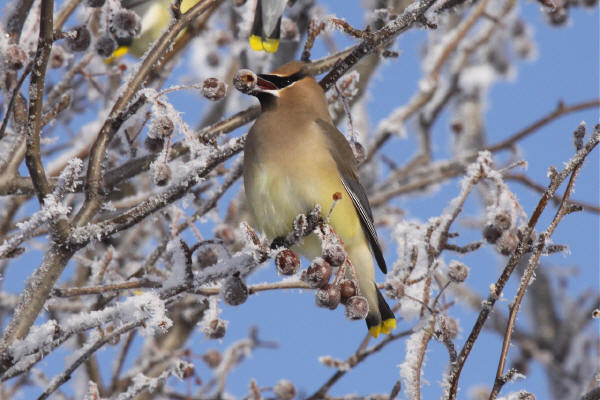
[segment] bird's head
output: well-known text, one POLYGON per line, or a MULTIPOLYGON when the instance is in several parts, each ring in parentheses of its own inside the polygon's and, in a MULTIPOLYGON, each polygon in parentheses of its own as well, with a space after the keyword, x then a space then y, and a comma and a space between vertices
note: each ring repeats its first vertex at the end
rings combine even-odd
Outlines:
POLYGON ((305 63, 298 61, 293 61, 280 67, 268 74, 258 74, 255 89, 249 93, 259 98, 262 102, 261 98, 278 97, 285 96, 290 90, 293 87, 300 84, 305 78, 309 77, 305 70, 305 63))
POLYGON ((250 71, 244 70, 240 71, 234 79, 234 84, 238 90, 258 98, 261 103, 263 111, 276 109, 280 110, 284 109, 316 112, 320 118, 329 119, 329 115, 327 111, 327 103, 322 89, 316 81, 307 71, 306 64, 300 61, 292 61, 267 74, 255 74, 250 71))

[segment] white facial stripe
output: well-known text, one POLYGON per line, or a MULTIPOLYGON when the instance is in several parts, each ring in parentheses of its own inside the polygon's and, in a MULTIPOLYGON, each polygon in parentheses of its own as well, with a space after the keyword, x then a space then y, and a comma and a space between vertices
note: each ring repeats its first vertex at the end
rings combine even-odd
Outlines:
POLYGON ((259 87, 259 91, 264 92, 262 93, 267 93, 274 96, 279 97, 280 97, 279 90, 261 89, 259 87))

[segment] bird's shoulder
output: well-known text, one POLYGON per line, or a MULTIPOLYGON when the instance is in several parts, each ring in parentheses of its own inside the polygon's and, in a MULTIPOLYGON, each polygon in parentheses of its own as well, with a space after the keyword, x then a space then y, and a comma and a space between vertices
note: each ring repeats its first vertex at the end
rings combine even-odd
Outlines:
POLYGON ((331 122, 321 119, 316 119, 315 122, 318 126, 325 137, 330 153, 336 163, 341 174, 349 178, 358 182, 358 173, 356 160, 349 144, 345 137, 331 122))

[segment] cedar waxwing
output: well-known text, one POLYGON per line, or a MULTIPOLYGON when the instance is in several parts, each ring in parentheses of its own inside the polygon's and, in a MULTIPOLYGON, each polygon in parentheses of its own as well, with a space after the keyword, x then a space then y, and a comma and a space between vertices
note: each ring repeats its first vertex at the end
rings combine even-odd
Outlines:
MULTIPOLYGON (((387 269, 374 225, 371 211, 365 191, 359 182, 355 158, 348 142, 333 124, 324 92, 314 78, 304 73, 302 62, 296 61, 284 65, 270 74, 258 75, 256 88, 250 93, 260 100, 262 111, 247 136, 244 152, 244 183, 247 200, 258 229, 264 231, 271 240, 288 234, 297 215, 309 212, 319 203, 324 217, 332 206, 334 192, 342 193, 342 197, 336 204, 328 221, 340 237, 356 272, 360 293, 368 300, 369 309, 366 319, 367 326, 372 336, 377 337, 380 332, 388 333, 397 326, 394 315, 376 286, 374 278, 374 256, 381 270, 385 273, 387 269)), ((293 248, 311 260, 321 254, 321 241, 315 234, 311 234, 293 248)))
POLYGON ((249 41, 251 48, 256 51, 260 51, 264 50, 268 52, 273 53, 277 51, 279 45, 281 29, 281 22, 283 13, 287 4, 287 0, 257 0, 257 2, 251 34, 249 41))
MULTIPOLYGON (((118 41, 119 46, 108 61, 111 61, 128 53, 136 57, 141 57, 154 41, 158 39, 163 31, 169 24, 172 18, 172 12, 171 10, 172 0, 121 0, 122 6, 135 12, 141 19, 141 27, 139 36, 132 39, 118 41)), ((182 0, 180 7, 181 13, 184 13, 194 6, 200 0, 182 0)))

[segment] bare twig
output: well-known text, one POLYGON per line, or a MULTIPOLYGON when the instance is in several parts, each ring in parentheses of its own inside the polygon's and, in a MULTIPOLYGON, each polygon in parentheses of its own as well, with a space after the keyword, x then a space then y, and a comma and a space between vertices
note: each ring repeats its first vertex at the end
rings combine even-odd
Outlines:
POLYGON ((595 99, 593 100, 587 101, 570 105, 566 105, 562 102, 559 102, 555 110, 510 136, 506 139, 487 148, 487 150, 494 152, 503 149, 511 148, 516 143, 525 137, 551 122, 560 117, 567 114, 592 108, 596 108, 600 107, 600 99, 595 99))
POLYGON ((6 33, 8 34, 9 39, 11 43, 18 43, 24 23, 31 9, 33 4, 33 0, 25 0, 15 4, 14 10, 10 16, 7 21, 6 33))
POLYGON ((108 292, 142 288, 158 288, 162 287, 162 283, 144 279, 142 280, 132 281, 98 286, 67 288, 54 288, 51 294, 56 297, 71 297, 76 296, 100 294, 108 292))
MULTIPOLYGON (((512 180, 518 182, 540 193, 544 193, 546 188, 538 183, 534 181, 525 174, 505 174, 503 179, 512 180)), ((569 201, 571 205, 572 204, 580 206, 586 211, 598 214, 600 214, 600 207, 592 204, 580 201, 570 199, 569 201)), ((561 202, 561 196, 555 195, 552 199, 553 203, 557 206, 559 206, 561 202)))
MULTIPOLYGON (((357 351, 346 360, 351 369, 358 364, 363 361, 371 355, 379 351, 392 342, 411 334, 413 330, 407 330, 395 334, 391 334, 375 345, 365 349, 363 349, 361 345, 357 351)), ((332 386, 349 371, 344 370, 337 370, 318 390, 306 399, 309 400, 316 400, 326 398, 326 394, 332 386)))
POLYGON ((420 0, 414 3, 408 8, 402 14, 379 30, 375 32, 367 38, 363 39, 361 43, 319 82, 322 87, 327 90, 344 74, 353 66, 365 56, 375 51, 379 46, 388 44, 393 41, 396 37, 410 28, 433 4, 436 0, 420 0))
POLYGON ((144 321, 138 321, 123 325, 109 334, 103 336, 90 345, 84 347, 85 351, 80 355, 61 373, 54 378, 38 398, 38 400, 43 400, 47 398, 63 384, 69 380, 73 372, 94 353, 103 346, 117 338, 122 334, 127 332, 142 325, 144 321))
POLYGON ((41 117, 43 101, 46 70, 49 57, 53 42, 53 8, 54 4, 53 0, 42 0, 41 5, 40 27, 37 51, 36 56, 34 60, 29 91, 29 109, 27 139, 26 157, 26 163, 37 194, 39 202, 42 204, 46 195, 50 194, 50 188, 46 177, 41 159, 40 144, 40 133, 42 125, 41 117))
MULTIPOLYGON (((482 0, 471 13, 468 18, 463 21, 454 33, 451 41, 445 46, 426 76, 422 81, 425 83, 420 90, 411 97, 408 104, 400 109, 392 116, 389 119, 401 124, 418 110, 431 99, 437 90, 440 74, 444 66, 453 52, 457 47, 461 41, 483 14, 487 5, 487 0, 482 0)), ((368 162, 372 157, 393 134, 386 129, 379 128, 373 144, 369 150, 365 162, 368 162)))

